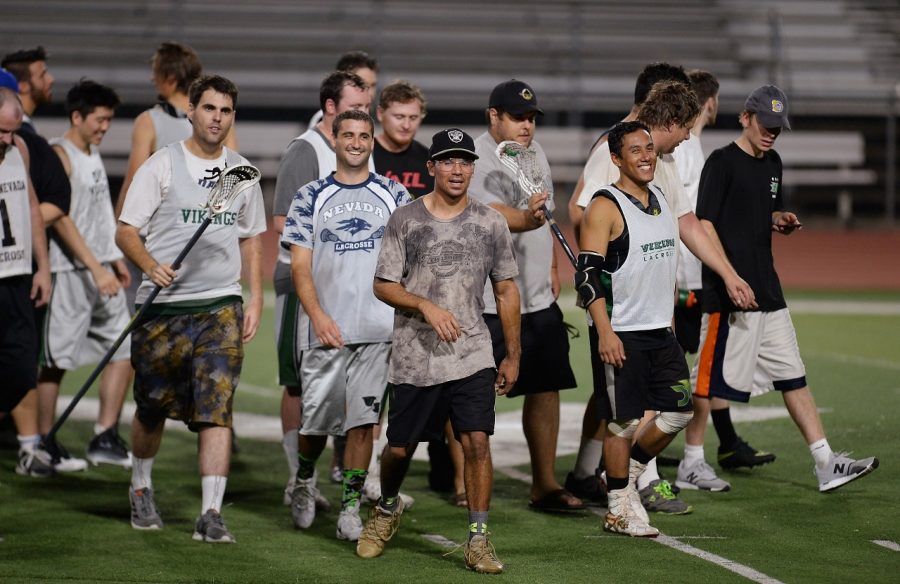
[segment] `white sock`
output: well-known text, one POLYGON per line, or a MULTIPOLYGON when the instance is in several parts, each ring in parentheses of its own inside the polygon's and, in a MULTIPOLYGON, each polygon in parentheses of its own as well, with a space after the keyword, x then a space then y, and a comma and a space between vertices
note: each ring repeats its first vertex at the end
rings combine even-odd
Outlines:
POLYGON ((596 469, 599 467, 603 452, 603 441, 592 438, 582 443, 577 456, 575 467, 573 473, 576 479, 583 479, 595 475, 596 469))
POLYGON ((216 475, 208 475, 201 477, 202 495, 202 502, 201 515, 211 508, 220 513, 227 483, 227 477, 216 475))
POLYGON ((692 445, 685 443, 683 463, 684 463, 685 467, 689 467, 695 464, 699 461, 705 461, 704 449, 703 445, 692 445))
POLYGON ((298 429, 292 429, 284 433, 282 441, 283 448, 287 461, 291 478, 295 477, 299 466, 298 455, 298 429))
POLYGON ((101 434, 107 430, 110 429, 105 427, 98 423, 95 423, 93 429, 95 437, 96 436, 101 434))
POLYGON ((382 423, 380 434, 373 444, 373 452, 368 469, 369 477, 374 477, 376 478, 380 476, 380 457, 387 442, 386 431, 387 425, 382 423))
POLYGON ((833 452, 828 443, 827 439, 823 438, 810 444, 809 447, 811 454, 814 459, 815 463, 818 468, 824 468, 829 462, 833 454, 833 452))
POLYGON ((633 459, 630 459, 629 468, 629 485, 635 486, 637 482, 637 478, 641 476, 644 472, 647 466, 646 464, 640 463, 633 459))
POLYGON ((660 476, 659 476, 655 457, 650 461, 648 462, 644 471, 637 477, 636 488, 639 490, 645 488, 653 481, 660 480, 660 476))
POLYGON ((17 435, 17 440, 18 440, 20 449, 24 450, 28 452, 33 452, 36 447, 40 444, 41 438, 40 434, 35 434, 31 435, 17 435))
POLYGON ((152 480, 151 475, 154 458, 141 458, 133 457, 132 462, 132 487, 135 491, 146 488, 152 488, 152 480))

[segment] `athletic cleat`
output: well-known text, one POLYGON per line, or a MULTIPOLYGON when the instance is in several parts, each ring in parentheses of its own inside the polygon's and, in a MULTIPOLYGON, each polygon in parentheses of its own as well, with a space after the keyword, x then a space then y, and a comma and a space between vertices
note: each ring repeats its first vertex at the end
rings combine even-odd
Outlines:
POLYGON ((49 453, 36 447, 29 448, 20 448, 18 452, 18 460, 15 469, 16 474, 38 478, 46 478, 54 475, 55 473, 49 453))
POLYGON ((655 537, 659 536, 659 531, 650 525, 648 521, 636 513, 630 495, 634 491, 634 487, 630 485, 621 491, 612 491, 608 493, 609 507, 603 523, 603 529, 612 533, 617 533, 634 537, 655 537))
POLYGON ((506 566, 498 559, 493 545, 489 540, 487 535, 478 535, 471 538, 464 546, 464 556, 466 567, 478 573, 493 574, 501 574, 506 566))
POLYGON ((854 480, 869 474, 879 466, 878 458, 873 457, 857 460, 849 458, 849 453, 839 452, 833 453, 827 465, 823 469, 815 468, 815 474, 819 483, 819 492, 830 492, 854 480))
POLYGON ((569 472, 565 482, 565 489, 580 499, 603 505, 607 504, 607 497, 605 484, 599 476, 593 475, 586 477, 582 479, 576 478, 573 472, 569 472))
MULTIPOLYGON (((629 485, 626 491, 626 498, 629 503, 632 514, 643 522, 649 524, 649 515, 643 504, 642 499, 633 483, 629 485)), ((610 501, 608 505, 612 504, 610 501)))
MULTIPOLYGON (((327 498, 317 490, 315 500, 315 507, 317 512, 327 512, 331 510, 331 505, 327 498)), ((295 476, 292 476, 287 483, 283 495, 283 505, 290 506, 292 501, 292 495, 295 485, 295 476)), ((313 484, 317 486, 317 471, 316 471, 313 478, 314 482, 313 484)))
POLYGON ((773 462, 776 457, 774 454, 757 450, 753 448, 739 437, 729 448, 724 448, 720 446, 718 450, 718 464, 725 469, 734 469, 744 467, 749 468, 773 462))
POLYGON ((119 466, 130 469, 132 465, 132 455, 129 451, 126 443, 119 434, 117 428, 114 426, 97 435, 90 441, 86 455, 87 460, 92 464, 96 466, 100 464, 109 464, 119 466))
POLYGON ((336 536, 338 540, 354 541, 358 541, 363 528, 362 521, 359 514, 359 504, 354 504, 341 510, 337 523, 336 536))
POLYGON ((201 516, 197 520, 192 538, 196 541, 201 541, 209 543, 236 543, 236 540, 230 531, 228 530, 220 513, 213 509, 209 509, 201 516))
POLYGON ((88 466, 87 460, 73 457, 55 438, 49 440, 45 437, 38 448, 44 451, 52 460, 54 470, 58 473, 62 473, 79 472, 87 470, 88 466))
POLYGON ((699 460, 689 467, 682 461, 678 467, 677 479, 675 485, 680 488, 691 490, 705 490, 713 492, 729 491, 731 487, 729 483, 717 477, 712 467, 703 460, 699 460))
POLYGON ((382 554, 385 546, 399 528, 400 518, 404 510, 403 498, 399 498, 397 509, 393 512, 387 511, 379 505, 373 506, 370 510, 368 519, 359 537, 357 544, 357 555, 362 558, 375 558, 382 554))
POLYGON ((134 529, 143 530, 157 530, 163 528, 163 523, 156 506, 151 488, 147 488, 135 490, 129 486, 129 496, 131 507, 131 525, 134 529))
POLYGON ((329 477, 331 482, 335 484, 342 484, 343 480, 343 470, 341 466, 336 465, 331 467, 329 477))
POLYGON ((649 512, 653 512, 665 514, 676 515, 688 514, 692 511, 692 507, 688 504, 676 497, 672 490, 669 481, 658 479, 653 481, 644 488, 639 491, 643 507, 649 512))
POLYGON ((291 497, 291 513, 295 527, 299 529, 305 529, 309 528, 315 519, 316 511, 315 499, 318 494, 318 490, 315 485, 315 477, 308 479, 296 479, 294 488, 291 497))

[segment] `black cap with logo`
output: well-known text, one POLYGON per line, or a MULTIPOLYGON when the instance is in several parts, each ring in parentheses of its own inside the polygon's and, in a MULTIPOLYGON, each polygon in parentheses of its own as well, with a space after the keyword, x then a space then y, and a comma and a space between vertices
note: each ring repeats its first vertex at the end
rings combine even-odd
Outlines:
POLYGON ((475 147, 473 138, 465 132, 457 128, 449 128, 451 129, 442 130, 433 135, 431 147, 429 149, 429 160, 436 160, 454 157, 460 157, 472 160, 475 160, 479 158, 475 151, 475 147))
POLYGON ((496 85, 490 95, 488 106, 518 116, 534 112, 543 115, 543 111, 538 107, 536 93, 527 83, 514 79, 496 85))
POLYGON ((792 130, 788 118, 788 99, 781 89, 773 85, 765 85, 754 90, 747 98, 744 107, 746 111, 756 114, 760 124, 766 128, 782 128, 792 130))

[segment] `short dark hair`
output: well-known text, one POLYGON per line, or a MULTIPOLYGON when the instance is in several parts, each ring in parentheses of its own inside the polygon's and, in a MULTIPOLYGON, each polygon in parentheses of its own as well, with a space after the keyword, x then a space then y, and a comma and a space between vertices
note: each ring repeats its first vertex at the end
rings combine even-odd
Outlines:
POLYGON ((368 112, 360 110, 348 110, 337 115, 332 123, 332 132, 335 137, 337 136, 341 123, 346 120, 354 120, 366 122, 370 125, 370 130, 374 135, 374 121, 368 112))
POLYGON ((121 102, 116 92, 111 88, 88 79, 82 79, 67 92, 65 105, 67 114, 70 119, 74 112, 78 112, 84 119, 98 107, 107 107, 114 110, 121 102))
POLYGON ((646 65, 638 77, 636 82, 634 94, 634 104, 638 106, 642 105, 647 98, 650 91, 655 84, 661 81, 678 81, 690 87, 690 81, 682 66, 671 65, 666 62, 656 62, 646 65))
POLYGON ((637 116, 638 120, 651 128, 661 128, 673 123, 679 126, 683 126, 697 117, 700 111, 700 105, 694 92, 689 86, 683 83, 674 81, 661 81, 654 85, 640 109, 637 116))
POLYGON ((330 99, 337 104, 340 100, 344 87, 349 86, 354 86, 361 90, 365 91, 367 87, 366 83, 357 75, 348 71, 337 70, 329 74, 323 81, 320 87, 320 107, 324 112, 326 101, 330 99))
POLYGON ((718 94, 720 86, 716 77, 710 72, 698 69, 694 69, 687 72, 690 82, 690 87, 694 90, 701 105, 705 104, 708 99, 713 98, 718 94))
POLYGON ((419 101, 423 116, 426 112, 427 103, 423 92, 419 87, 405 80, 397 80, 384 87, 380 95, 379 104, 380 108, 387 109, 393 103, 408 103, 412 101, 419 101))
POLYGON ((191 46, 172 41, 168 41, 160 44, 151 59, 151 64, 155 73, 159 74, 165 79, 174 78, 176 82, 176 87, 179 92, 187 94, 191 85, 202 73, 202 66, 198 55, 191 46))
POLYGON ((376 72, 378 71, 378 67, 377 60, 364 51, 355 50, 343 53, 340 57, 335 66, 335 70, 352 72, 361 68, 368 68, 376 72))
POLYGON ((629 134, 639 131, 645 131, 649 134, 650 130, 645 124, 639 121, 630 121, 628 122, 622 122, 618 123, 611 128, 607 134, 608 142, 610 153, 621 157, 624 141, 624 137, 629 134))
POLYGON ((190 104, 196 107, 204 92, 210 89, 222 94, 228 95, 232 101, 232 108, 236 110, 238 92, 237 87, 227 78, 217 75, 204 75, 195 80, 191 85, 189 91, 189 100, 190 104))
POLYGON ((14 75, 19 82, 26 82, 30 81, 30 65, 35 62, 48 60, 48 54, 42 46, 38 46, 34 48, 20 50, 7 54, 0 62, 0 67, 4 68, 14 75))

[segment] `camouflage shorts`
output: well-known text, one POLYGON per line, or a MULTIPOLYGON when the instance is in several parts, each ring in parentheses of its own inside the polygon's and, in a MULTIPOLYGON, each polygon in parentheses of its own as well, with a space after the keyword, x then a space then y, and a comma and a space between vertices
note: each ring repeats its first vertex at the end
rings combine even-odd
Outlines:
POLYGON ((146 320, 132 332, 132 364, 135 370, 134 394, 138 418, 146 425, 154 427, 167 417, 184 421, 192 431, 204 426, 231 427, 233 398, 240 376, 243 358, 242 328, 243 310, 241 303, 233 302, 210 311, 174 316, 160 316, 146 320))

